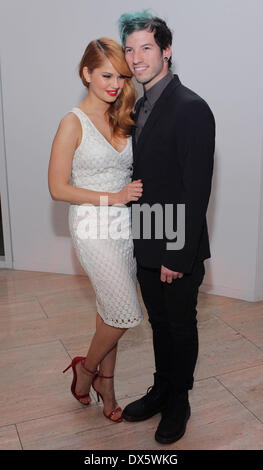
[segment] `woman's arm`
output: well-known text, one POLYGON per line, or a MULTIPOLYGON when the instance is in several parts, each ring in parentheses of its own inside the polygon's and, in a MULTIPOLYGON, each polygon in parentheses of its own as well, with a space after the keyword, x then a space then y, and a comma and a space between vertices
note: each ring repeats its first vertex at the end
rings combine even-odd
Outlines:
POLYGON ((109 205, 118 203, 117 198, 117 193, 112 193, 92 191, 90 189, 78 188, 69 184, 71 176, 73 156, 81 138, 81 126, 77 117, 72 113, 68 113, 62 119, 60 123, 52 145, 48 173, 48 183, 49 189, 52 199, 59 201, 63 201, 78 205, 87 203, 95 205, 100 205, 100 196, 108 196, 109 205))
POLYGON ((60 123, 52 145, 48 173, 48 181, 49 189, 52 199, 63 201, 79 205, 87 203, 95 205, 100 205, 100 196, 108 196, 108 204, 110 205, 120 203, 119 193, 100 192, 72 186, 69 182, 71 177, 73 156, 76 149, 81 139, 81 126, 77 117, 73 113, 69 113, 63 117, 60 123))

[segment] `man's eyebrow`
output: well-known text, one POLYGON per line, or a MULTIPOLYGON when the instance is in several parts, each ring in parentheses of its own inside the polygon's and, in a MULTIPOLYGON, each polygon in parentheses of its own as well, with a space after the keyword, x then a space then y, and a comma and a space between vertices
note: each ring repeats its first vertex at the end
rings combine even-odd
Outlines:
MULTIPOLYGON (((141 47, 150 46, 154 45, 151 43, 147 43, 140 46, 141 47)), ((130 46, 125 46, 125 50, 126 48, 131 49, 133 48, 130 46)))

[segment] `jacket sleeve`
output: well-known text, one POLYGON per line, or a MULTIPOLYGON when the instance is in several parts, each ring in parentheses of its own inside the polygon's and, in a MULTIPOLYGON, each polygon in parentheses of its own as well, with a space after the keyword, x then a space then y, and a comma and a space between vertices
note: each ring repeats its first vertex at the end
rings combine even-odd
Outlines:
MULTIPOLYGON (((181 133, 181 145, 179 145, 179 158, 181 163, 182 173, 182 190, 179 203, 185 205, 184 224, 184 231, 185 239, 183 248, 172 250, 167 248, 167 244, 173 240, 166 239, 166 249, 163 256, 162 265, 176 272, 191 273, 193 266, 197 254, 201 236, 205 226, 206 220, 206 215, 211 189, 214 160, 215 138, 215 122, 214 117, 207 103, 203 100, 197 100, 188 104, 186 113, 183 120, 185 124, 181 133)), ((173 217, 177 224, 176 229, 178 233, 177 208, 177 203, 173 207, 173 217)))

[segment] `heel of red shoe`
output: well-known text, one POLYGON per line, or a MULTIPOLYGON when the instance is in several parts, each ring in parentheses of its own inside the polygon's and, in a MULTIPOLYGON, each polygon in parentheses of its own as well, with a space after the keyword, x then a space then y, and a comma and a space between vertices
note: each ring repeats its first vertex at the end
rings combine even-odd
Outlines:
MULTIPOLYGON (((107 415, 103 409, 103 412, 104 416, 110 420, 116 423, 119 423, 123 421, 122 416, 115 420, 113 417, 115 414, 115 413, 121 411, 122 413, 122 409, 118 406, 107 415)), ((97 395, 97 401, 99 402, 101 397, 103 404, 104 402, 103 397, 100 392, 97 391, 94 385, 95 380, 97 377, 106 378, 112 378, 115 376, 104 376, 97 373, 92 382, 92 386, 97 395)))
POLYGON ((69 369, 72 367, 72 362, 64 371, 63 369, 63 373, 64 373, 69 369))
POLYGON ((86 398, 90 399, 90 397, 89 393, 84 395, 78 395, 76 392, 77 374, 76 370, 76 366, 79 362, 81 363, 81 367, 85 370, 88 375, 94 375, 96 378, 98 371, 92 371, 88 369, 85 365, 85 357, 78 356, 74 358, 70 364, 63 372, 64 374, 68 369, 72 368, 73 374, 73 380, 71 386, 71 391, 74 397, 84 405, 87 406, 89 405, 90 401, 86 403, 83 402, 82 399, 86 398))
POLYGON ((92 382, 91 386, 92 386, 97 396, 97 402, 100 402, 100 394, 97 390, 94 385, 95 379, 99 376, 98 372, 93 379, 92 382))

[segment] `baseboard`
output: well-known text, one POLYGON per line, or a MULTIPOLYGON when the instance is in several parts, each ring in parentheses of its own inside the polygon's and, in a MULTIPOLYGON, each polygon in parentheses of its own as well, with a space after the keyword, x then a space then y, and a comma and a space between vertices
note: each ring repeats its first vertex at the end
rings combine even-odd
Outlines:
POLYGON ((245 290, 228 287, 229 286, 212 285, 205 283, 204 283, 199 287, 199 292, 201 292, 211 294, 228 297, 237 299, 242 300, 249 301, 253 302, 263 300, 263 296, 261 291, 257 296, 254 290, 250 289, 245 290))
POLYGON ((263 287, 259 288, 261 289, 256 289, 255 292, 255 301, 262 301, 263 299, 263 287))
POLYGON ((6 259, 6 256, 2 255, 0 257, 0 269, 13 269, 12 262, 10 260, 6 259))
POLYGON ((14 267, 13 269, 17 270, 21 270, 39 272, 44 272, 54 274, 83 275, 87 275, 77 260, 75 266, 66 260, 64 266, 61 262, 60 268, 58 270, 58 264, 56 259, 53 265, 52 260, 50 260, 46 263, 41 260, 41 262, 30 260, 30 266, 25 263, 19 263, 14 260, 14 267))

